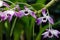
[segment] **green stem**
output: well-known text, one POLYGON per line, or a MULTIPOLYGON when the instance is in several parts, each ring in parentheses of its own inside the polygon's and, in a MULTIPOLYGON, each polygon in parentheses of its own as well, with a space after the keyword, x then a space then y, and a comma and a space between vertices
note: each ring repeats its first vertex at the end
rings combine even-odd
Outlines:
POLYGON ((8 20, 4 22, 4 24, 6 31, 6 40, 9 40, 10 38, 10 24, 8 20))
POLYGON ((2 35, 3 27, 2 23, 0 23, 0 40, 2 40, 2 35))
POLYGON ((28 7, 31 7, 35 12, 36 13, 38 12, 30 5, 29 4, 20 2, 21 3, 16 3, 18 4, 22 4, 28 7))
POLYGON ((54 3, 58 1, 59 0, 52 0, 47 4, 46 5, 46 6, 37 12, 40 13, 41 13, 42 9, 46 9, 53 5, 54 3))
POLYGON ((11 29, 10 35, 11 37, 15 26, 15 25, 17 18, 17 16, 14 21, 11 29))
POLYGON ((13 4, 14 6, 16 5, 12 2, 8 0, 3 0, 13 4))

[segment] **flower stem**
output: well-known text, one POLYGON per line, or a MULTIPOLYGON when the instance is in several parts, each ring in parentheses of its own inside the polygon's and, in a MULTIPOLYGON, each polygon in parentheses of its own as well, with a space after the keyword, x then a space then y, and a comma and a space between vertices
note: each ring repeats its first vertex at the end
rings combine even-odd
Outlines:
POLYGON ((51 0, 48 4, 44 5, 46 6, 37 12, 40 13, 41 13, 42 9, 46 9, 50 7, 52 5, 58 1, 59 0, 51 0))
POLYGON ((3 0, 13 4, 14 6, 16 5, 12 2, 8 0, 3 0))
POLYGON ((11 29, 10 35, 11 37, 15 26, 15 25, 17 18, 17 16, 14 21, 11 29))
POLYGON ((3 24, 2 26, 3 22, 0 22, 0 40, 2 40, 2 36, 3 32, 2 33, 3 29, 3 24))

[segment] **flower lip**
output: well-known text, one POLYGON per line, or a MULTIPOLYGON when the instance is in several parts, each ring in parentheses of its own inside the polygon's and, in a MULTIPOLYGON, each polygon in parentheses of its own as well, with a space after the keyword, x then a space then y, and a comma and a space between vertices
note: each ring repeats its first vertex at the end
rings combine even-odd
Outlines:
POLYGON ((25 9, 24 12, 25 15, 29 15, 31 11, 28 9, 29 10, 25 9))
POLYGON ((52 33, 50 31, 48 35, 51 36, 52 36, 52 33))
POLYGON ((7 14, 7 16, 11 16, 11 14, 7 14))
POLYGON ((25 11, 25 14, 29 13, 27 12, 29 11, 25 11))
POLYGON ((25 12, 24 10, 25 15, 29 15, 29 12, 25 10, 25 12))
POLYGON ((43 18, 43 20, 46 20, 46 18, 43 18))
POLYGON ((46 17, 42 17, 42 22, 46 22, 47 20, 47 18, 46 17))

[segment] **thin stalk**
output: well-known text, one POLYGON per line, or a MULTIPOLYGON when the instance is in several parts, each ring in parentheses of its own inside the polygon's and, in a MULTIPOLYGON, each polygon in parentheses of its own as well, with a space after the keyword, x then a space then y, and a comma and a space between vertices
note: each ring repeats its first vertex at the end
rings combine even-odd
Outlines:
POLYGON ((16 23, 17 17, 16 17, 14 21, 11 29, 10 36, 12 36, 13 31, 16 23))
POLYGON ((51 6, 59 0, 52 0, 47 4, 40 10, 39 9, 38 13, 41 13, 42 9, 45 9, 49 8, 51 6))
POLYGON ((2 23, 0 23, 0 40, 2 40, 2 35, 3 27, 2 23))

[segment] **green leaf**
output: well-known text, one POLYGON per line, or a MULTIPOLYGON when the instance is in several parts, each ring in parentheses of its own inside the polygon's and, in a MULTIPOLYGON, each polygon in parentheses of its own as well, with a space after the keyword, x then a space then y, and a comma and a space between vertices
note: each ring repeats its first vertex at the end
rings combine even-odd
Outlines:
POLYGON ((26 2, 26 0, 11 0, 9 1, 16 2, 26 2))
POLYGON ((46 0, 37 0, 36 4, 37 3, 40 3, 45 4, 46 2, 46 0))
POLYGON ((8 20, 7 19, 4 23, 4 26, 5 30, 4 30, 6 33, 6 40, 9 40, 10 38, 10 24, 8 20))
POLYGON ((34 4, 31 5, 37 10, 39 10, 44 7, 44 4, 38 3, 34 4))
POLYGON ((3 29, 3 22, 0 22, 0 40, 2 40, 3 32, 2 33, 3 29))
POLYGON ((24 28, 24 32, 26 36, 26 40, 31 40, 31 38, 33 35, 33 28, 35 23, 35 19, 33 17, 29 16, 24 16, 21 20, 22 25, 23 23, 24 28))
POLYGON ((21 35, 22 29, 23 31, 23 26, 20 21, 19 19, 18 19, 15 26, 13 34, 14 36, 14 40, 19 40, 21 35))

